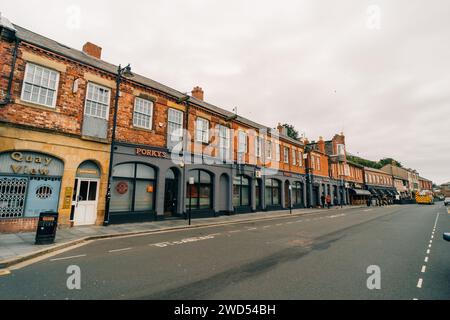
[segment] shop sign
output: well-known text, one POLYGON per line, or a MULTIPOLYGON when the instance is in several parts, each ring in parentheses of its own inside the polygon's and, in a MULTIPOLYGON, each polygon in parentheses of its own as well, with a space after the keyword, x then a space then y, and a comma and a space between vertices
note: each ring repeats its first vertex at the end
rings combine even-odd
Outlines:
POLYGON ((51 156, 39 153, 26 151, 14 151, 0 154, 0 173, 9 173, 19 175, 24 175, 63 176, 63 162, 51 156))
POLYGON ((169 156, 168 152, 158 150, 150 149, 136 148, 136 155, 139 156, 143 156, 156 158, 167 159, 169 158, 169 156))
POLYGON ((67 187, 65 188, 63 204, 63 209, 70 209, 71 207, 72 200, 73 188, 71 187, 67 187))

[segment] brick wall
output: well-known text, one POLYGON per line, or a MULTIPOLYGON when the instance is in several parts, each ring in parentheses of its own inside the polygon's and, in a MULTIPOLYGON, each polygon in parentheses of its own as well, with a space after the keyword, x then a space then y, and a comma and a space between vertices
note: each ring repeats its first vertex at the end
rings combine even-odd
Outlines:
POLYGON ((0 220, 0 233, 8 233, 27 232, 31 232, 36 231, 38 220, 38 218, 22 218, 18 219, 14 219, 0 220))

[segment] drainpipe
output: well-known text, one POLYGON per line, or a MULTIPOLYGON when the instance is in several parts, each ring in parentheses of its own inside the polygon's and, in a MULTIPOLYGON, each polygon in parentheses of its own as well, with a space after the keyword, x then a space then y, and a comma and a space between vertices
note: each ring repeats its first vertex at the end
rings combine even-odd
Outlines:
POLYGON ((17 54, 20 41, 16 37, 15 44, 13 51, 13 58, 11 66, 11 70, 8 82, 7 93, 5 98, 1 101, 0 102, 0 106, 5 106, 11 103, 12 101, 11 97, 12 95, 12 87, 14 75, 14 72, 17 59, 17 54))
MULTIPOLYGON (((187 134, 185 138, 184 136, 183 146, 184 144, 183 151, 183 175, 182 179, 180 179, 182 184, 181 188, 182 196, 180 200, 181 204, 182 202, 183 213, 186 217, 186 203, 185 203, 187 188, 186 189, 187 179, 186 174, 187 170, 186 165, 187 167, 186 160, 186 154, 188 143, 187 138, 187 134)), ((189 120, 190 104, 189 102, 190 98, 188 95, 183 99, 185 99, 186 109, 186 133, 190 132, 189 131, 189 120)), ((192 156, 190 153, 190 160, 192 160, 192 156)))

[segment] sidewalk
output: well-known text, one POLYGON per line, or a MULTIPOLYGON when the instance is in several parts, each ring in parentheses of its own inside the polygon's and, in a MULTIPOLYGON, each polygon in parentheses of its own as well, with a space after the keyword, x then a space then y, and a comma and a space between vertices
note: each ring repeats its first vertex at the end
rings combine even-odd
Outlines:
MULTIPOLYGON (((290 216, 290 211, 281 211, 263 212, 199 219, 192 220, 192 225, 190 228, 187 221, 182 219, 140 223, 132 224, 112 225, 107 227, 97 226, 78 227, 67 229, 57 230, 55 244, 38 246, 34 244, 35 236, 35 232, 11 234, 0 234, 0 269, 31 259, 44 254, 66 248, 88 240, 95 240, 120 236, 135 235, 162 231, 177 230, 207 226, 211 226, 262 220, 267 219, 290 216)), ((328 211, 325 209, 294 209, 292 215, 300 215, 328 211)), ((358 207, 343 207, 345 208, 356 208, 358 207)), ((334 210, 340 209, 335 207, 334 210)))

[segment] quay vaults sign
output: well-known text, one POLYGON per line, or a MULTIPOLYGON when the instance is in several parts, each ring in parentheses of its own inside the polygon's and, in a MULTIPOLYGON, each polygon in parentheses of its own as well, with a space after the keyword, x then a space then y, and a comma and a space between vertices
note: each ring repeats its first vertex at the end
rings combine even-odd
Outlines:
POLYGON ((52 156, 40 153, 27 151, 13 151, 13 152, 0 153, 0 172, 17 175, 29 175, 52 176, 63 176, 63 165, 62 161, 52 156))
POLYGON ((141 156, 151 157, 155 158, 168 159, 169 157, 169 156, 168 152, 157 150, 150 149, 136 148, 136 155, 141 156))

